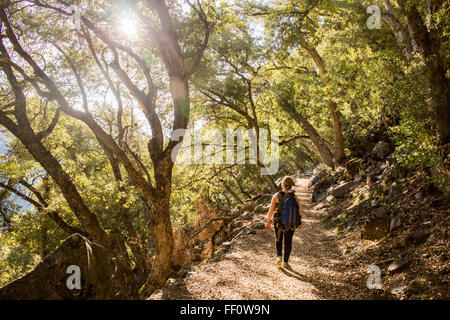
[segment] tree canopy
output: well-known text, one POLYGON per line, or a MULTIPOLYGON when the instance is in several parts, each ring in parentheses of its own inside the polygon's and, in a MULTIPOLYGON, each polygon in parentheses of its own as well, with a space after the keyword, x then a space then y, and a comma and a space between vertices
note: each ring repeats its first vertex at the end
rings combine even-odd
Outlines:
MULTIPOLYGON (((31 269, 71 234, 78 233, 101 245, 117 264, 117 284, 114 294, 127 298, 149 295, 164 284, 174 263, 175 233, 182 229, 190 228, 198 215, 197 201, 201 196, 219 215, 225 215, 261 190, 266 193, 278 191, 277 179, 320 163, 332 168, 338 168, 344 161, 363 154, 374 140, 384 137, 397 145, 396 157, 407 167, 416 170, 443 168, 430 174, 430 181, 443 190, 448 188, 447 166, 450 137, 449 72, 449 2, 436 0, 323 1, 319 0, 268 1, 170 0, 124 1, 0 0, 0 286, 12 281, 31 269), (189 137, 214 129, 221 133, 253 130, 255 135, 244 140, 245 158, 243 163, 177 162, 183 154, 205 150, 214 144, 214 140, 203 139, 200 144, 189 137), (261 146, 257 149, 255 161, 250 162, 252 138, 258 147, 267 134, 270 142, 279 144, 279 168, 275 174, 264 173, 269 164, 261 157, 261 146), (127 260, 117 251, 110 237, 113 233, 119 235, 128 253, 127 260), (370 28, 368 18, 379 19, 379 28, 370 28), (181 150, 179 130, 187 130, 181 150), (379 16, 368 9, 372 4, 380 10, 379 16)), ((223 139, 217 149, 238 151, 223 139)))

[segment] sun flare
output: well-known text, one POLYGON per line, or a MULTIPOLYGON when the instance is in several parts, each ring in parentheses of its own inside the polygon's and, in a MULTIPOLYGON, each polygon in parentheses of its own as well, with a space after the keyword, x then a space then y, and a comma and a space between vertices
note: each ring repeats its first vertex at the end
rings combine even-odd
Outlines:
POLYGON ((132 38, 136 36, 137 34, 137 25, 135 21, 132 18, 128 17, 124 17, 119 20, 119 29, 120 33, 128 37, 132 38))

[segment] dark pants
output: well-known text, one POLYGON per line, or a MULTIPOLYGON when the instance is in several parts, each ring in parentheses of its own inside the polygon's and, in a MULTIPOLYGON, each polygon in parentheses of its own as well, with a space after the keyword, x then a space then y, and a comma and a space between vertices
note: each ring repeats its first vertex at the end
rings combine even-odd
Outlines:
POLYGON ((282 252, 283 240, 284 238, 284 257, 283 261, 288 263, 289 258, 292 248, 292 242, 294 231, 294 230, 281 231, 280 234, 279 239, 277 239, 278 227, 279 226, 275 226, 275 232, 276 244, 277 256, 282 256, 282 252))

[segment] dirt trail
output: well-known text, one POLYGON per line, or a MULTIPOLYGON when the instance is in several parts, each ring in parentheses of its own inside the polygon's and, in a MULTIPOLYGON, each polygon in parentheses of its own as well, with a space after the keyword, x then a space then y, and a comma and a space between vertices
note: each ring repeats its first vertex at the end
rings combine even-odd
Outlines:
MULTIPOLYGON (((195 266, 189 276, 179 281, 167 291, 163 290, 151 298, 162 299, 235 299, 252 300, 267 299, 271 300, 284 299, 354 299, 355 286, 344 277, 345 266, 341 254, 336 237, 326 229, 322 222, 323 217, 311 209, 311 194, 307 189, 308 178, 298 178, 294 187, 301 203, 304 204, 302 208, 303 224, 302 230, 294 232, 293 247, 290 262, 291 269, 279 269, 275 264, 275 244, 273 227, 270 231, 264 230, 259 230, 255 233, 234 240, 226 258, 218 262, 205 261, 195 266)), ((265 214, 254 215, 253 221, 265 222, 265 214)))

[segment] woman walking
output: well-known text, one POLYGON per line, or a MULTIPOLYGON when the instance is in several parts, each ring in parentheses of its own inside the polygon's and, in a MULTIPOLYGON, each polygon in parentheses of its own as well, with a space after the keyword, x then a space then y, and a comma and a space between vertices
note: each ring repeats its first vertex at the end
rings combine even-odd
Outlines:
POLYGON ((272 199, 271 205, 267 216, 266 229, 269 230, 272 223, 274 224, 276 241, 276 253, 277 251, 276 265, 286 268, 289 267, 288 263, 290 254, 292 249, 292 241, 295 229, 300 230, 301 228, 301 216, 299 212, 299 202, 295 194, 295 191, 292 189, 294 182, 292 178, 288 176, 283 178, 281 185, 282 187, 282 191, 275 193, 272 199), (284 239, 284 258, 282 254, 283 241, 284 239))

